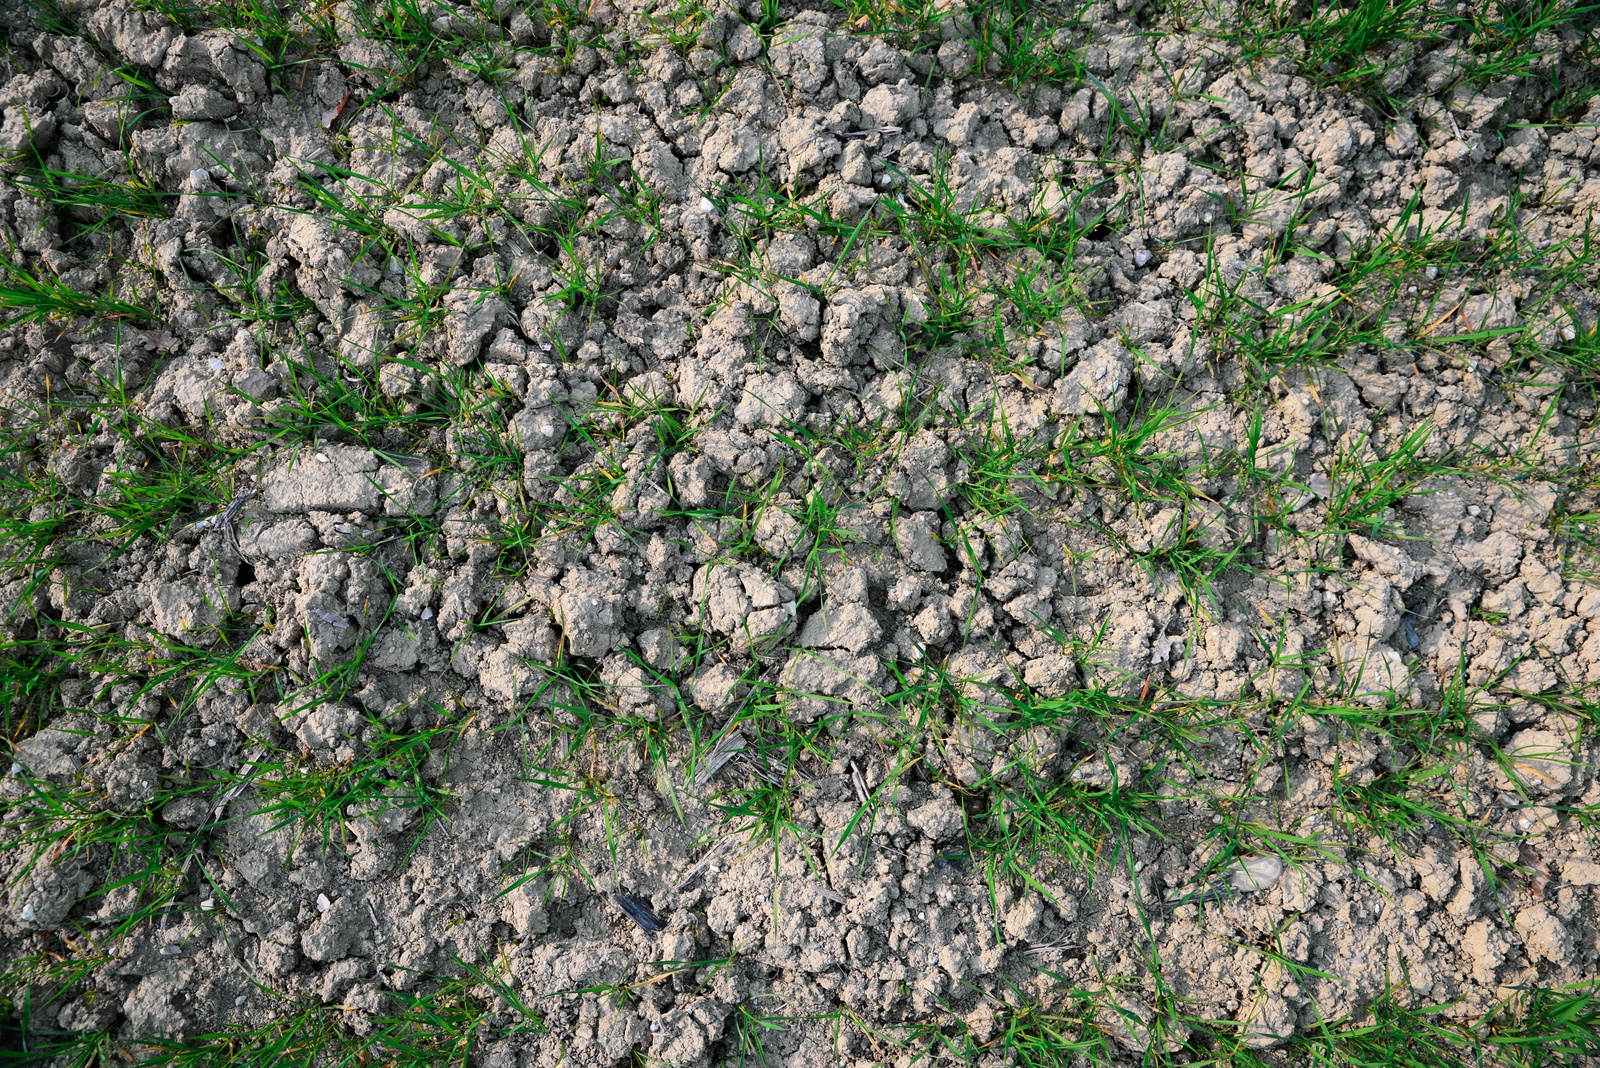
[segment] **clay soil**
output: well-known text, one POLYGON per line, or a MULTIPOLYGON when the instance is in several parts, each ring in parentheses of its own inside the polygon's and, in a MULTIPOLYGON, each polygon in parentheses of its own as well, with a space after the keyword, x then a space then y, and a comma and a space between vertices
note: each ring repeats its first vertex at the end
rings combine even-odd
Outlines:
POLYGON ((9 771, 0 778, 0 996, 6 1064, 697 1066, 1592 1063, 1600 1054, 1600 561, 1599 332, 1600 105, 1590 10, 1558 2, 1216 3, 822 0, 346 1, 43 0, 0 5, 0 688, 9 771))

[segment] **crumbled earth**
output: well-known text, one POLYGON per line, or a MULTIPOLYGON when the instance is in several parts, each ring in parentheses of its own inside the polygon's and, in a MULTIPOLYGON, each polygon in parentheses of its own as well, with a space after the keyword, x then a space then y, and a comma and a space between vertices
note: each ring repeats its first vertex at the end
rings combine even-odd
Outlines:
POLYGON ((1600 948, 1599 756, 1587 694, 1600 678, 1600 587, 1594 585, 1596 273, 1586 256, 1600 167, 1581 26, 1550 29, 1511 77, 1471 77, 1472 42, 1446 37, 1385 45, 1379 95, 1191 20, 1120 0, 1059 17, 1035 45, 1077 58, 1072 75, 1017 81, 959 3, 922 33, 874 33, 870 18, 820 3, 715 6, 680 24, 626 0, 561 21, 509 2, 484 12, 425 4, 435 42, 493 40, 422 56, 358 2, 329 6, 318 47, 185 23, 130 0, 69 0, 51 19, 10 9, 0 67, 0 225, 13 269, 0 352, 7 439, 6 639, 35 682, 11 686, 0 936, 12 989, 43 989, 28 1027, 136 1040, 267 1029, 311 1005, 359 1040, 410 997, 465 978, 494 1028, 473 1064, 706 1065, 758 1050, 774 1064, 908 1063, 934 1040, 991 1051, 1026 1003, 1074 1007, 1119 1057, 1212 1031, 1265 1050, 1395 993, 1476 1020, 1517 988, 1594 980, 1600 948), (633 923, 612 893, 634 894, 665 930, 633 923))

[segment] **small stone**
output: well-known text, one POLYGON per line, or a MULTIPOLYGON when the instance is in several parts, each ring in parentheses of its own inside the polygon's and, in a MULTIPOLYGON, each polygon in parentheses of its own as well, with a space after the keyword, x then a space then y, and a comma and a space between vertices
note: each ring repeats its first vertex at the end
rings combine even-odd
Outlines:
POLYGON ((319 893, 316 900, 316 907, 319 913, 327 913, 331 907, 331 902, 325 894, 319 893))
POLYGON ((1246 892, 1267 890, 1277 883, 1284 869, 1282 860, 1273 856, 1243 857, 1228 869, 1228 881, 1235 889, 1246 892))
POLYGON ((1134 265, 1141 268, 1148 264, 1153 255, 1146 249, 1139 249, 1134 252, 1133 259, 1134 265))
POLYGON ((208 898, 200 902, 200 909, 207 912, 212 911, 215 907, 215 902, 214 898, 208 898))
POLYGON ((331 461, 327 455, 323 453, 319 453, 315 455, 318 463, 330 463, 331 461))
POLYGON ((162 946, 159 952, 161 956, 168 957, 174 957, 180 955, 182 951, 180 946, 172 944, 162 946))
POLYGON ((707 197, 702 196, 699 203, 700 211, 707 215, 715 214, 716 210, 715 204, 707 197))
POLYGON ((29 905, 24 905, 20 913, 20 919, 24 922, 32 922, 36 916, 35 910, 31 904, 29 905))
POLYGON ((241 1007, 246 1003, 248 999, 246 995, 239 995, 234 1000, 235 1007, 241 1007))

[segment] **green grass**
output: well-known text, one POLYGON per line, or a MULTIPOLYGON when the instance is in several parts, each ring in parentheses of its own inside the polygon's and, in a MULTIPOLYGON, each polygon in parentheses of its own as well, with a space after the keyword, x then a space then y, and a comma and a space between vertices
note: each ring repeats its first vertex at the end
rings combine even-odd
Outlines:
POLYGON ((110 1034, 41 1036, 29 1049, 0 1055, 11 1063, 47 1063, 82 1068, 113 1063, 135 1063, 163 1068, 195 1068, 223 1064, 264 1068, 306 1068, 334 1064, 381 1063, 399 1068, 447 1066, 466 1068, 483 1045, 503 1038, 539 1033, 544 1022, 521 1003, 503 979, 505 962, 499 961, 467 966, 467 978, 425 980, 421 993, 388 990, 379 996, 383 1006, 373 1014, 371 1030, 363 1036, 350 1033, 342 1024, 342 1007, 282 998, 275 1020, 261 1027, 231 1029, 180 1040, 148 1039, 127 1040, 110 1034))
POLYGON ((287 754, 276 754, 252 768, 247 779, 254 784, 254 813, 272 820, 273 829, 289 826, 320 836, 319 848, 326 850, 336 839, 341 847, 348 847, 347 816, 376 817, 394 809, 408 813, 407 833, 418 839, 441 815, 451 796, 436 784, 443 771, 430 766, 438 757, 448 757, 452 735, 459 735, 460 725, 439 714, 436 727, 416 732, 396 732, 370 716, 362 736, 366 743, 360 756, 326 768, 313 767, 287 754))
POLYGON ((159 188, 157 184, 144 177, 127 178, 85 175, 43 168, 18 175, 15 185, 21 190, 48 204, 81 226, 69 240, 80 239, 105 228, 118 219, 141 218, 167 218, 177 195, 159 188))
POLYGON ((971 72, 1019 87, 1058 85, 1076 87, 1086 72, 1071 31, 1088 29, 1087 5, 1060 0, 1034 5, 1015 0, 984 0, 967 6, 958 17, 953 6, 929 0, 834 0, 851 29, 883 37, 900 47, 916 51, 935 51, 940 45, 945 24, 955 19, 957 33, 975 48, 971 72))
POLYGON ((57 319, 123 320, 142 323, 159 317, 146 307, 108 294, 81 291, 60 280, 23 269, 8 266, 0 269, 0 327, 30 322, 57 319))
POLYGON ((1446 89, 1464 83, 1482 87, 1500 78, 1538 78, 1543 60, 1548 57, 1554 32, 1578 33, 1587 48, 1591 43, 1593 5, 1586 0, 1539 0, 1530 4, 1484 4, 1446 13, 1418 0, 1315 0, 1307 9, 1279 0, 1262 0, 1249 6, 1246 16, 1221 21, 1206 3, 1176 5, 1183 15, 1218 35, 1238 41, 1249 55, 1288 54, 1309 76, 1321 82, 1389 98, 1397 88, 1386 81, 1391 74, 1402 74, 1409 50, 1432 49, 1454 38, 1466 44, 1456 63, 1445 71, 1446 89))

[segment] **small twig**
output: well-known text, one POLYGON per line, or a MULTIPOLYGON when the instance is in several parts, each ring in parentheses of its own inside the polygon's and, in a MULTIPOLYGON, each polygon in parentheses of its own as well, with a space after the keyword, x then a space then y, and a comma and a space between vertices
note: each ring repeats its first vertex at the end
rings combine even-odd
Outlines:
POLYGON ((684 874, 675 887, 675 891, 682 892, 688 890, 704 877, 718 859, 728 851, 735 841, 732 835, 721 840, 684 874))
POLYGON ((221 528, 228 543, 242 556, 237 535, 236 522, 246 503, 257 495, 257 490, 251 489, 238 494, 231 500, 224 510, 212 516, 197 521, 191 528, 194 533, 198 534, 213 527, 221 528))
POLYGON ((715 777, 734 756, 745 750, 746 742, 740 729, 736 727, 720 739, 708 754, 692 780, 692 786, 702 787, 715 777))
POLYGON ((870 800, 870 793, 867 787, 863 774, 855 761, 851 760, 850 765, 852 786, 860 804, 865 806, 870 800))
POLYGON ((650 908, 643 900, 633 895, 617 892, 612 894, 613 900, 624 913, 644 932, 654 934, 666 930, 666 924, 650 908))

